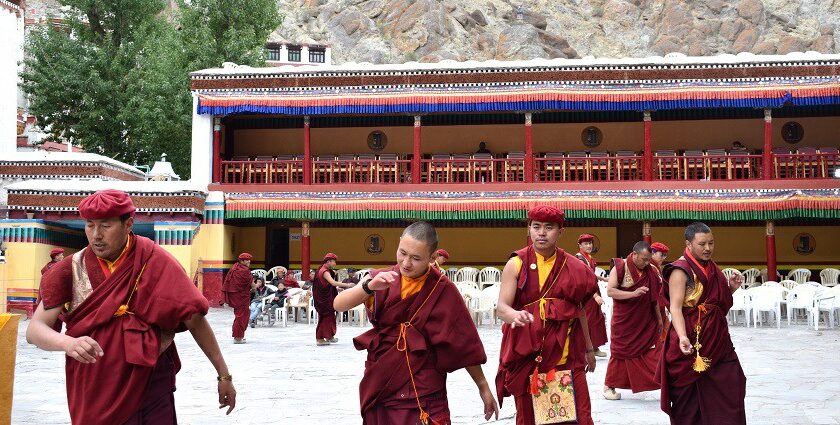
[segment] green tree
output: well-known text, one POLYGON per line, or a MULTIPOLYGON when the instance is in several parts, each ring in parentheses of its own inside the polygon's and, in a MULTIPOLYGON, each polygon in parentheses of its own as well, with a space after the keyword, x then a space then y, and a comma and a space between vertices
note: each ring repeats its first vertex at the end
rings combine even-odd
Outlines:
POLYGON ((205 0, 181 1, 174 11, 162 0, 63 0, 62 5, 67 7, 63 26, 47 26, 30 31, 27 41, 26 71, 22 75, 24 90, 29 94, 31 111, 55 141, 78 143, 90 152, 100 153, 128 163, 149 164, 165 152, 178 173, 185 178, 189 175, 192 103, 189 87, 189 71, 218 66, 227 61, 258 66, 264 64, 263 47, 268 35, 281 23, 274 0, 233 1, 229 0, 205 0))

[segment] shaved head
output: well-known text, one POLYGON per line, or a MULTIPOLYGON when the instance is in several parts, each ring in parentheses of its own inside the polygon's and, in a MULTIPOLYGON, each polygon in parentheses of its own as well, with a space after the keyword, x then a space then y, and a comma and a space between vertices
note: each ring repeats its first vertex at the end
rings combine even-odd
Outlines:
POLYGON ((436 251, 438 246, 438 237, 435 228, 430 223, 423 221, 419 221, 407 226, 400 237, 409 236, 418 241, 423 242, 428 246, 430 254, 436 251))

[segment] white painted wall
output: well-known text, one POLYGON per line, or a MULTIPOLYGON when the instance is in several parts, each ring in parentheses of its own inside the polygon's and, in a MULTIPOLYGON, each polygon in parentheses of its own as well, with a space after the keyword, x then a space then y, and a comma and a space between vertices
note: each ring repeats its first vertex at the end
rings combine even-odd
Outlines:
POLYGON ((14 12, 4 7, 0 7, 0 152, 16 152, 18 87, 18 62, 22 59, 23 49, 23 19, 18 17, 14 12))
POLYGON ((205 189, 211 181, 212 175, 212 149, 213 117, 210 115, 201 115, 197 114, 198 98, 197 94, 193 93, 192 141, 191 144, 191 174, 190 181, 201 184, 205 189))

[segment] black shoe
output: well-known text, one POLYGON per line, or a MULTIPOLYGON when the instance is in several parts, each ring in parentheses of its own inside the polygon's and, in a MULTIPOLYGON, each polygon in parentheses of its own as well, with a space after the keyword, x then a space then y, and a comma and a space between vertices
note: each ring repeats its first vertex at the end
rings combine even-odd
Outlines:
POLYGON ((256 324, 255 320, 252 320, 250 323, 250 327, 253 328, 255 328, 256 324))

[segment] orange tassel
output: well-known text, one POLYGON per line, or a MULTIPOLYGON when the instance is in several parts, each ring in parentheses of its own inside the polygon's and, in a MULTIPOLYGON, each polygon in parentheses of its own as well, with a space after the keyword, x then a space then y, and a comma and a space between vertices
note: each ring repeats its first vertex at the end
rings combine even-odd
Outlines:
POLYGON ((535 369, 532 376, 530 390, 530 394, 535 395, 539 393, 539 392, 537 384, 538 380, 538 368, 535 368, 535 369))
POLYGON ((554 381, 556 376, 555 375, 556 370, 553 367, 546 375, 546 381, 549 382, 554 381))

